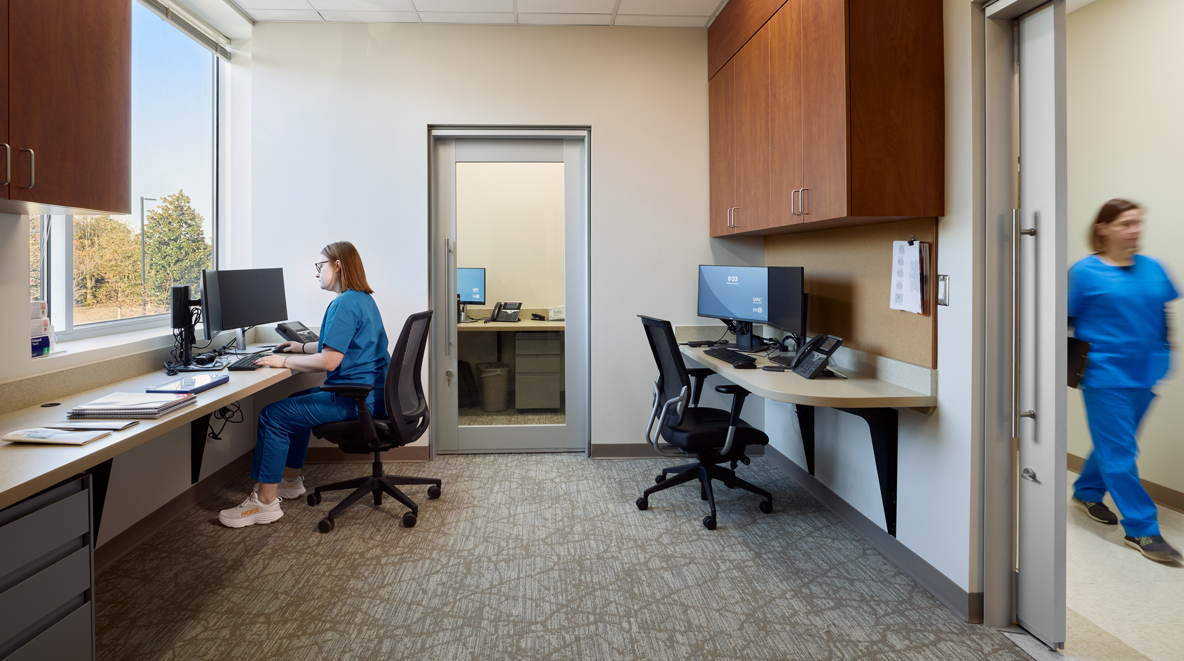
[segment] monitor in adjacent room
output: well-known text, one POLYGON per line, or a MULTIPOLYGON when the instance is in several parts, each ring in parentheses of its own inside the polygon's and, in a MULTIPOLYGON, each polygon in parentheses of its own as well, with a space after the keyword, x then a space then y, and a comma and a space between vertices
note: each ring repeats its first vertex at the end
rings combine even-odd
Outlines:
POLYGON ((457 292, 458 300, 463 304, 485 305, 485 268, 457 268, 456 272, 457 292))
POLYGON ((243 349, 241 330, 258 325, 286 321, 287 315, 283 271, 280 267, 267 269, 202 270, 202 315, 205 339, 210 340, 221 330, 238 330, 239 350, 243 349))
POLYGON ((737 334, 736 349, 743 351, 754 351, 760 348, 754 341, 752 334, 752 324, 767 324, 800 336, 805 333, 805 316, 802 267, 761 267, 701 265, 699 269, 698 300, 698 316, 737 321, 737 334))

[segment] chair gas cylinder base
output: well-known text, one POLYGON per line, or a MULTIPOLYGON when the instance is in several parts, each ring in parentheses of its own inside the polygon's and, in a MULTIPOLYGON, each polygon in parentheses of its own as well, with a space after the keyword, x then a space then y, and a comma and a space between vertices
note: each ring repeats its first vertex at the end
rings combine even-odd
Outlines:
POLYGON ((743 451, 750 445, 767 445, 768 436, 739 419, 743 403, 749 392, 740 386, 730 384, 717 386, 715 391, 733 396, 732 411, 699 407, 704 382, 713 372, 709 369, 686 369, 671 324, 667 321, 641 316, 659 372, 654 385, 654 406, 646 431, 646 440, 658 453, 669 456, 685 456, 699 460, 695 463, 665 468, 655 479, 656 484, 646 489, 636 503, 639 510, 647 510, 651 494, 698 479, 700 486, 700 498, 708 502, 710 513, 701 521, 708 530, 716 529, 717 517, 712 481, 717 480, 729 488, 740 488, 763 497, 758 507, 765 513, 772 513, 772 498, 770 493, 736 476, 737 464, 749 465, 750 461, 743 451), (658 425, 656 434, 652 434, 656 421, 658 425), (669 446, 660 446, 663 439, 669 446), (696 380, 692 389, 691 377, 696 380), (730 468, 720 465, 730 463, 730 468))
POLYGON ((358 419, 325 424, 312 429, 314 434, 336 444, 347 453, 374 455, 372 475, 317 487, 307 497, 308 505, 315 506, 321 504, 323 492, 353 489, 352 493, 334 507, 318 525, 319 532, 328 533, 334 529, 336 517, 367 495, 372 494, 375 506, 381 506, 384 492, 410 509, 401 517, 405 528, 415 527, 420 508, 398 487, 409 485, 428 485, 427 497, 434 500, 440 496, 442 483, 440 479, 383 474, 381 452, 414 442, 428 430, 430 414, 424 394, 420 375, 432 311, 412 314, 405 324, 393 352, 387 374, 383 399, 387 418, 374 418, 365 402, 373 386, 360 384, 334 384, 322 386, 322 390, 354 400, 358 408, 358 419))

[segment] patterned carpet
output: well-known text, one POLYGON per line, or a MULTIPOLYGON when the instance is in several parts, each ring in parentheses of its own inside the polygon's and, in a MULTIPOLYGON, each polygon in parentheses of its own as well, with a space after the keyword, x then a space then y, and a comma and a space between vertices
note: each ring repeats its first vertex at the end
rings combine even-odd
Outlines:
MULTIPOLYGON (((774 493, 774 512, 767 515, 758 511, 759 498, 738 490, 718 489, 719 529, 709 532, 699 523, 706 510, 693 484, 652 496, 649 511, 638 511, 633 502, 659 469, 679 460, 602 461, 554 454, 446 456, 425 464, 390 464, 387 472, 441 477, 443 497, 430 502, 422 486, 407 489, 420 508, 418 526, 401 528, 402 507, 387 498, 381 510, 361 503, 338 518, 336 530, 326 536, 316 532, 316 523, 343 495, 331 494, 315 509, 302 501, 285 503, 285 517, 274 524, 233 530, 217 524, 217 510, 237 504, 251 487, 245 476, 192 509, 98 577, 96 626, 99 659, 431 659, 441 661, 456 659, 776 659, 1023 660, 1028 658, 1002 635, 981 626, 965 624, 803 491, 758 457, 740 475, 774 493)), ((312 485, 366 474, 366 464, 309 465, 305 475, 312 485)))

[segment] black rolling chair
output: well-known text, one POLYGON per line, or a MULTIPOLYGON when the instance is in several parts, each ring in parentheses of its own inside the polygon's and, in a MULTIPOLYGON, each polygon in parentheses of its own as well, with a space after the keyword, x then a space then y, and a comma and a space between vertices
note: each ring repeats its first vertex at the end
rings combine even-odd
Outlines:
POLYGON ((408 444, 420 438, 429 428, 430 414, 424 394, 420 375, 432 313, 427 311, 411 315, 404 326, 393 351, 385 383, 385 404, 386 418, 373 418, 365 402, 372 385, 338 384, 321 386, 322 390, 353 399, 358 407, 359 419, 326 424, 313 428, 313 434, 336 444, 347 453, 374 454, 373 475, 317 487, 306 498, 313 507, 321 502, 321 492, 354 489, 352 493, 333 508, 317 527, 325 534, 333 530, 335 517, 369 493, 373 493, 375 506, 380 506, 384 492, 411 509, 403 515, 403 526, 409 528, 415 526, 418 510, 417 505, 399 489, 399 485, 429 485, 428 498, 433 499, 440 497, 441 483, 440 479, 384 475, 380 452, 408 444))
POLYGON ((703 526, 712 531, 716 526, 716 511, 711 480, 719 480, 730 488, 739 487, 765 498, 759 505, 762 512, 772 512, 772 499, 769 493, 737 477, 735 471, 738 463, 749 464, 751 460, 743 453, 748 445, 767 445, 768 436, 739 419, 748 390, 733 384, 715 386, 717 392, 734 395, 731 412, 698 406, 704 381, 713 371, 709 369, 686 369, 671 324, 667 321, 641 316, 648 340, 659 370, 654 386, 654 408, 646 428, 646 440, 661 454, 671 456, 687 456, 697 459, 696 463, 664 468, 656 478, 656 485, 648 488, 635 503, 640 510, 648 509, 648 498, 652 494, 698 478, 701 486, 701 497, 709 502, 710 514, 703 518, 703 526), (651 437, 655 421, 659 423, 657 432, 651 437), (696 380, 692 390, 690 381, 691 376, 696 380), (718 465, 730 462, 731 468, 718 465), (670 445, 661 447, 663 439, 670 445))

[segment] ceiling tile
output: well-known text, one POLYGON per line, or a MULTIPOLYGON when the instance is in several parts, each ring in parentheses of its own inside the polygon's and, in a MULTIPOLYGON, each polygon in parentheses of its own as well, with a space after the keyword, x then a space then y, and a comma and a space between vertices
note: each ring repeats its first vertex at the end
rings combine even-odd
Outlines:
POLYGON ((515 12, 514 0, 414 0, 415 9, 421 12, 464 12, 468 13, 515 12))
POLYGON ((307 0, 236 0, 238 5, 243 9, 249 11, 257 9, 268 10, 311 10, 312 7, 307 0))
POLYGON ((454 12, 427 12, 421 11, 419 14, 422 22, 427 23, 487 24, 515 24, 514 13, 476 13, 454 12))
POLYGON ((615 8, 616 0, 517 0, 517 12, 522 13, 572 13, 595 14, 611 14, 615 8))
POLYGON ((620 26, 678 27, 693 28, 704 27, 711 18, 706 16, 698 17, 676 16, 648 16, 618 15, 613 25, 620 26))
POLYGON ((418 15, 414 12, 386 12, 364 11, 320 11, 322 18, 327 22, 376 23, 419 23, 418 15))
POLYGON ((617 14, 675 16, 712 16, 720 3, 719 0, 622 0, 617 10, 617 14))
POLYGON ((257 22, 323 22, 320 16, 317 12, 310 10, 270 10, 256 9, 247 11, 257 22))
POLYGON ((612 14, 575 14, 571 13, 551 14, 542 13, 536 14, 518 13, 518 23, 525 25, 599 25, 608 26, 611 22, 612 14))
POLYGON ((321 11, 375 11, 398 12, 415 12, 410 0, 308 0, 314 9, 321 11))

